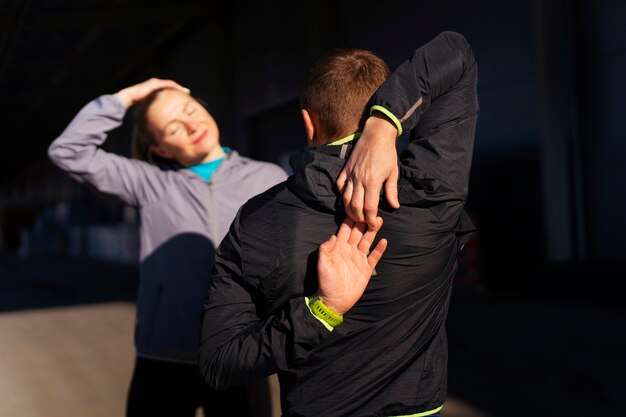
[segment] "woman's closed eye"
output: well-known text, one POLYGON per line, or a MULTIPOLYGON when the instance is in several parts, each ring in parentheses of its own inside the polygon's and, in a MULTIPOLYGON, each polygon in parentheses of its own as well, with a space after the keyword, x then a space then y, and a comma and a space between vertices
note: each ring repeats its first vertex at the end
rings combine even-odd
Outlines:
POLYGON ((174 123, 168 128, 167 133, 170 136, 172 136, 178 133, 180 129, 180 123, 174 123))

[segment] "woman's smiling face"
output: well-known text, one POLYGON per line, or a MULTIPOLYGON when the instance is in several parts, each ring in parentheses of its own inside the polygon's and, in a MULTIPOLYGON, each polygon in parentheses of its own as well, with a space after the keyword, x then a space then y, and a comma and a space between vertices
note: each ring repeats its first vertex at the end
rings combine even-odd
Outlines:
POLYGON ((159 93, 147 112, 148 127, 153 134, 156 144, 151 151, 161 158, 174 159, 184 166, 188 166, 216 159, 223 154, 219 141, 219 130, 214 119, 204 107, 191 96, 181 91, 170 89, 165 89, 159 93))

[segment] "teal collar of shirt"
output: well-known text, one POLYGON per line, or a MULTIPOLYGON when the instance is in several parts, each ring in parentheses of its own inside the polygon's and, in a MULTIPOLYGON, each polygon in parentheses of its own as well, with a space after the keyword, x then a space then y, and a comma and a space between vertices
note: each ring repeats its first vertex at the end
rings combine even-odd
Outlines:
MULTIPOLYGON (((192 171, 201 177, 205 182, 209 182, 212 176, 223 161, 225 157, 225 155, 215 160, 206 162, 191 166, 187 167, 192 171)), ((221 147, 226 155, 231 149, 229 147, 221 147)))

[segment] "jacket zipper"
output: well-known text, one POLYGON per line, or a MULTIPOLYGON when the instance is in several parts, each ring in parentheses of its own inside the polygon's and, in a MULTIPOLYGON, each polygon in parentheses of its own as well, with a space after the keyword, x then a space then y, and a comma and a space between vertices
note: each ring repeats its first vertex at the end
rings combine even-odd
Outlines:
POLYGON ((208 185, 209 193, 209 218, 210 234, 213 241, 214 248, 216 249, 220 242, 218 240, 218 233, 219 221, 218 216, 217 205, 215 199, 215 193, 213 183, 209 181, 208 185))

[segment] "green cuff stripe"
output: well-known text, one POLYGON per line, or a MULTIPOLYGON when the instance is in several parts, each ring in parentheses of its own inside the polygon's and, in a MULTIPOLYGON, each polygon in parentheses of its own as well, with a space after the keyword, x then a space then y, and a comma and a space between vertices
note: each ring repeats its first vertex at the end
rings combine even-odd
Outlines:
POLYGON ((329 331, 333 331, 334 329, 335 328, 319 317, 314 314, 309 304, 310 299, 309 298, 305 296, 304 299, 305 299, 305 303, 311 314, 326 327, 329 331))
POLYGON ((398 416, 389 416, 392 417, 423 417, 438 413, 443 407, 443 405, 435 409, 428 411, 415 414, 398 416))
POLYGON ((370 115, 375 111, 379 111, 384 114, 391 119, 396 126, 396 127, 398 131, 398 136, 399 136, 403 133, 403 129, 401 124, 400 122, 395 115, 385 108, 379 105, 375 105, 371 107, 370 111, 370 115))

